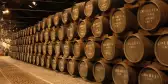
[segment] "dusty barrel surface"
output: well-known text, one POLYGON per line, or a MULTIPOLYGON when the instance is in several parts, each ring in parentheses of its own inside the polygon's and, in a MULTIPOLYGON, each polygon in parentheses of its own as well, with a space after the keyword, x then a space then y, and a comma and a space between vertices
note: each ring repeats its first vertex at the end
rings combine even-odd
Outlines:
POLYGON ((51 57, 54 53, 54 46, 55 46, 53 42, 49 42, 48 47, 48 53, 51 57))
POLYGON ((111 36, 105 39, 104 40, 101 45, 101 50, 103 57, 107 60, 113 60, 115 58, 120 57, 118 56, 122 57, 124 55, 123 50, 123 45, 122 41, 120 41, 117 37, 113 36, 111 36))
POLYGON ((53 17, 53 22, 55 26, 58 26, 61 22, 61 14, 63 13, 60 12, 56 13, 53 17))
POLYGON ((84 50, 85 45, 83 41, 82 40, 79 40, 75 41, 75 42, 73 46, 73 54, 75 58, 79 58, 85 55, 84 50))
POLYGON ((60 26, 62 27, 58 28, 58 39, 60 40, 64 40, 66 35, 66 31, 65 26, 60 26))
POLYGON ((72 55, 72 50, 73 46, 71 42, 69 41, 65 41, 64 45, 63 46, 63 53, 64 57, 67 57, 72 55))
POLYGON ((30 47, 30 53, 34 53, 34 44, 31 44, 30 47))
POLYGON ((58 66, 60 71, 62 72, 66 72, 67 70, 67 60, 64 58, 59 58, 58 61, 58 66))
POLYGON ((110 20, 110 24, 111 28, 114 33, 123 33, 130 30, 132 31, 133 30, 137 30, 138 24, 136 16, 128 9, 124 8, 119 8, 117 9, 112 12, 111 13, 110 20))
POLYGON ((72 24, 71 22, 69 26, 66 30, 66 32, 68 40, 72 40, 73 38, 77 37, 77 23, 73 22, 72 24))
POLYGON ((106 17, 102 16, 98 16, 100 17, 96 17, 96 19, 95 19, 91 28, 92 32, 95 37, 100 37, 104 34, 108 34, 112 31, 110 31, 109 21, 106 17))
POLYGON ((90 0, 86 2, 85 5, 84 12, 85 16, 90 17, 92 17, 96 15, 99 11, 98 12, 99 8, 98 10, 98 4, 97 0, 90 0))
POLYGON ((151 30, 156 30, 158 27, 163 25, 167 23, 168 15, 168 8, 167 10, 168 6, 167 3, 166 3, 162 0, 149 0, 151 1, 146 1, 139 9, 137 15, 138 22, 141 28, 145 29, 143 30, 153 31, 151 30))
POLYGON ((93 63, 89 61, 85 60, 83 61, 81 61, 78 66, 79 74, 81 78, 89 80, 93 80, 94 79, 92 71, 93 71, 93 63))
POLYGON ((78 64, 79 62, 77 60, 73 59, 71 60, 69 60, 67 64, 67 70, 68 72, 71 76, 78 75, 78 64))
POLYGON ((101 55, 100 43, 99 45, 97 42, 92 41, 88 41, 85 46, 84 51, 85 49, 85 55, 86 55, 88 59, 93 60, 99 58, 101 55))
POLYGON ((36 58, 36 65, 40 65, 41 54, 38 54, 36 58))
POLYGON ((74 21, 78 20, 79 18, 83 18, 84 16, 84 6, 85 2, 81 2, 76 4, 71 8, 71 16, 74 21))
POLYGON ((42 56, 40 60, 41 63, 40 64, 43 68, 46 64, 46 59, 47 59, 45 55, 42 55, 42 56))
POLYGON ((91 32, 91 28, 92 24, 90 20, 89 19, 85 19, 81 21, 80 21, 79 25, 77 29, 78 36, 81 38, 84 38, 92 35, 91 32))
POLYGON ((34 44, 35 42, 35 35, 32 35, 31 37, 32 41, 31 39, 32 42, 30 43, 34 44))
POLYGON ((44 32, 46 31, 42 30, 40 33, 40 42, 44 42, 44 32))
POLYGON ((33 27, 29 27, 30 35, 34 34, 33 33, 33 27))
POLYGON ((153 47, 154 46, 153 42, 146 37, 142 36, 144 35, 137 34, 133 34, 135 35, 130 36, 125 40, 124 45, 124 53, 126 57, 130 62, 137 63, 143 61, 145 59, 149 59, 150 57, 150 59, 154 56, 154 52, 153 47))
POLYGON ((57 37, 57 28, 54 27, 51 29, 50 36, 51 41, 56 41, 57 37))
POLYGON ((113 66, 112 73, 112 77, 114 81, 115 84, 137 84, 137 80, 138 78, 136 72, 133 68, 122 62, 123 63, 115 64, 117 65, 113 66))
POLYGON ((51 56, 47 56, 46 63, 46 68, 50 68, 51 67, 52 57, 51 56))
POLYGON ((155 54, 155 55, 157 59, 162 65, 167 66, 168 66, 168 63, 167 54, 166 54, 168 50, 168 43, 167 45, 168 41, 168 35, 163 35, 161 36, 156 40, 154 48, 155 54))
POLYGON ((124 3, 124 0, 98 0, 98 6, 101 11, 107 11, 111 9, 112 8, 118 8, 123 7, 124 3))
POLYGON ((93 67, 93 75, 97 83, 98 82, 106 82, 112 80, 112 75, 111 77, 112 71, 112 67, 110 65, 103 63, 105 62, 99 61, 95 63, 93 67))
POLYGON ((62 21, 64 24, 68 23, 72 20, 71 15, 71 8, 69 8, 65 9, 62 13, 62 21))
POLYGON ((167 84, 167 79, 168 77, 165 75, 166 74, 156 68, 152 66, 149 66, 145 68, 140 71, 138 78, 138 83, 141 84, 167 84))
POLYGON ((47 53, 48 47, 47 46, 48 44, 47 43, 43 43, 42 48, 43 55, 46 55, 47 53))

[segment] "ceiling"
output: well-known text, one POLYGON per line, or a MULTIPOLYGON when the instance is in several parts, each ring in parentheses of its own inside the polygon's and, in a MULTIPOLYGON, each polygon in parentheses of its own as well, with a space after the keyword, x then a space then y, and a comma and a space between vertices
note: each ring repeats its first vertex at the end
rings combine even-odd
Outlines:
POLYGON ((66 8, 70 7, 77 2, 80 2, 85 0, 0 0, 0 4, 1 10, 5 10, 3 9, 2 8, 5 3, 5 8, 8 8, 10 12, 10 13, 5 15, 3 14, 2 13, 0 19, 3 15, 3 19, 5 20, 0 21, 0 23, 3 23, 3 27, 8 30, 19 30, 25 28, 29 26, 32 26, 37 23, 43 18, 55 13, 61 11, 66 8), (35 1, 37 5, 36 6, 31 3, 34 1, 35 1), (29 5, 33 7, 32 8, 30 7, 29 6, 29 5))

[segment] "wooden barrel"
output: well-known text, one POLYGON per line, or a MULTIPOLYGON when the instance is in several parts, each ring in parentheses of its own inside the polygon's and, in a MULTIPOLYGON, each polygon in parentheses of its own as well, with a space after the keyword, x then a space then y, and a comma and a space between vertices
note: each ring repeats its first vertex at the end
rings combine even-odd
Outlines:
POLYGON ((73 46, 73 52, 74 58, 79 58, 83 56, 85 56, 84 50, 84 46, 85 46, 83 41, 81 40, 76 40, 73 46))
POLYGON ((46 64, 46 56, 44 55, 43 54, 40 61, 41 63, 40 64, 43 68, 46 64))
POLYGON ((37 54, 38 50, 38 45, 39 44, 35 43, 34 48, 34 54, 37 54))
POLYGON ((58 56, 61 54, 62 54, 62 50, 61 49, 62 45, 63 45, 61 41, 56 41, 55 48, 54 47, 55 51, 55 55, 58 56))
POLYGON ((74 21, 78 20, 80 18, 84 18, 84 8, 85 2, 79 2, 81 3, 77 3, 72 7, 71 12, 71 16, 74 21))
POLYGON ((53 20, 52 22, 54 15, 49 15, 51 16, 48 16, 47 20, 46 24, 47 22, 47 27, 50 28, 53 24, 53 20))
POLYGON ((26 44, 29 44, 29 36, 26 36, 26 44))
POLYGON ((27 53, 26 60, 27 64, 29 61, 29 53, 27 53))
POLYGON ((43 43, 42 48, 43 55, 46 55, 47 53, 47 49, 48 51, 47 47, 48 49, 47 44, 48 43, 43 43))
POLYGON ((62 17, 61 15, 62 19, 62 22, 65 24, 69 23, 72 19, 71 16, 71 8, 69 8, 65 9, 62 13, 62 17))
POLYGON ((62 27, 58 28, 58 39, 62 41, 62 39, 63 41, 66 35, 66 31, 65 26, 60 26, 62 27))
POLYGON ((38 53, 41 54, 42 52, 42 43, 39 43, 38 46, 38 53))
POLYGON ((155 30, 161 26, 166 25, 164 24, 168 23, 167 21, 168 17, 168 8, 167 10, 168 6, 167 3, 166 3, 162 0, 149 0, 151 1, 147 1, 142 5, 141 6, 138 11, 137 16, 138 22, 140 26, 142 29, 150 31, 155 30))
POLYGON ((113 79, 115 84, 137 84, 137 79, 138 79, 136 71, 131 67, 126 64, 122 62, 123 63, 115 64, 117 65, 113 66, 112 73, 112 77, 113 79))
POLYGON ((92 32, 95 38, 96 37, 100 37, 105 34, 110 34, 111 33, 108 19, 107 18, 103 16, 98 16, 100 17, 96 17, 96 19, 95 19, 91 28, 92 32))
POLYGON ((34 53, 34 44, 31 44, 30 47, 30 53, 34 53))
POLYGON ((40 42, 44 42, 44 30, 42 30, 40 34, 40 42))
POLYGON ((31 45, 28 45, 27 50, 27 51, 29 54, 31 50, 29 49, 31 49, 31 45))
POLYGON ((41 29, 41 20, 37 25, 37 30, 40 31, 41 29))
POLYGON ((92 24, 90 20, 89 19, 85 19, 81 21, 80 21, 79 25, 77 29, 78 36, 81 38, 84 38, 92 35, 91 32, 91 26, 92 24))
POLYGON ((98 1, 96 0, 90 0, 86 2, 85 5, 84 12, 85 16, 89 17, 93 17, 97 15, 95 14, 98 14, 99 11, 98 6, 98 1))
POLYGON ((44 33, 44 38, 45 42, 48 42, 50 39, 50 29, 46 29, 44 33))
POLYGON ((35 42, 39 42, 40 37, 40 33, 38 32, 36 32, 35 37, 35 42))
POLYGON ((77 23, 73 22, 72 24, 71 22, 69 26, 66 30, 68 40, 72 40, 73 38, 77 37, 77 23))
POLYGON ((133 63, 137 63, 143 61, 145 59, 147 60, 148 58, 151 59, 153 55, 154 56, 153 52, 154 54, 153 46, 153 42, 146 37, 142 36, 144 35, 137 34, 133 34, 135 35, 130 36, 125 40, 124 45, 124 53, 126 57, 129 61, 133 63))
POLYGON ((34 54, 32 58, 32 64, 34 64, 35 66, 36 60, 36 55, 34 54))
POLYGON ((30 43, 34 44, 35 42, 35 35, 32 35, 31 37, 32 41, 31 39, 32 42, 30 43))
POLYGON ((34 25, 33 28, 33 34, 36 34, 37 29, 37 25, 34 25))
POLYGON ((52 69, 55 70, 57 69, 58 61, 58 57, 54 57, 52 60, 52 69))
POLYGON ((60 25, 61 21, 61 14, 63 13, 59 12, 57 13, 53 16, 53 22, 55 26, 56 26, 60 25))
POLYGON ((31 27, 33 26, 29 27, 30 35, 34 34, 33 33, 33 27, 31 27))
POLYGON ((51 57, 54 53, 54 46, 55 46, 54 42, 49 42, 48 47, 48 53, 51 57))
POLYGON ((51 29, 50 36, 51 41, 56 41, 57 37, 57 28, 54 27, 51 29))
POLYGON ((64 45, 63 46, 63 56, 65 57, 72 56, 72 50, 73 46, 71 42, 69 41, 65 41, 64 45))
POLYGON ((111 36, 103 40, 102 44, 101 45, 101 50, 103 57, 107 60, 113 60, 115 58, 119 57, 124 56, 123 49, 123 43, 115 36, 111 36))
POLYGON ((47 27, 46 22, 47 22, 47 18, 44 18, 41 23, 41 26, 43 30, 47 27))
POLYGON ((138 84, 167 84, 167 80, 168 76, 165 76, 167 75, 163 73, 163 72, 152 66, 148 66, 146 67, 140 71, 138 78, 138 84))
POLYGON ((168 59, 165 57, 167 57, 167 53, 166 55, 168 48, 168 35, 163 35, 161 36, 156 40, 154 48, 155 54, 155 55, 157 59, 162 65, 167 66, 168 66, 168 59))
POLYGON ((52 57, 51 56, 47 56, 46 63, 46 68, 50 68, 51 67, 52 57))
POLYGON ((75 76, 79 74, 78 71, 78 63, 80 62, 74 59, 72 59, 68 61, 67 65, 67 69, 68 73, 72 76, 75 76))
POLYGON ((124 6, 124 0, 98 0, 98 6, 101 11, 108 11, 112 8, 119 8, 124 6))
POLYGON ((100 44, 96 42, 92 41, 88 41, 85 46, 84 51, 85 49, 85 55, 86 55, 88 59, 93 60, 98 58, 102 55, 101 54, 100 44))
POLYGON ((137 20, 136 15, 133 14, 129 9, 123 8, 119 8, 117 9, 112 12, 111 11, 110 21, 110 25, 113 32, 118 34, 123 33, 127 32, 125 31, 130 31, 137 30, 138 26, 138 24, 137 20))
POLYGON ((58 61, 58 66, 60 71, 62 72, 66 72, 67 70, 67 60, 64 58, 59 58, 58 61))
POLYGON ((99 61, 95 63, 93 67, 93 75, 96 81, 97 82, 101 83, 102 81, 102 83, 107 82, 112 80, 112 74, 111 76, 112 72, 112 67, 109 65, 101 61, 99 61))
POLYGON ((80 77, 87 80, 93 80, 94 79, 92 71, 93 71, 93 63, 87 60, 83 60, 85 61, 81 61, 79 64, 78 68, 80 77))
POLYGON ((36 64, 37 66, 40 65, 41 54, 37 54, 36 60, 36 64))
POLYGON ((124 0, 125 2, 131 4, 137 2, 139 0, 124 0))
POLYGON ((31 52, 29 55, 29 63, 32 63, 32 59, 33 55, 31 52))

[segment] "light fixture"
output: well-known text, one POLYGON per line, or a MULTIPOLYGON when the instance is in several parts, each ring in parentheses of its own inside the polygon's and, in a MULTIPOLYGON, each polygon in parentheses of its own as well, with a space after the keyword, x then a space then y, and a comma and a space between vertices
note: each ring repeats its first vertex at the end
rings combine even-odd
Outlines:
POLYGON ((3 14, 9 14, 10 12, 8 8, 6 8, 3 12, 2 10, 3 14))
POLYGON ((32 2, 32 3, 35 7, 37 5, 35 1, 32 2))
POLYGON ((30 5, 27 5, 31 8, 34 8, 30 5))

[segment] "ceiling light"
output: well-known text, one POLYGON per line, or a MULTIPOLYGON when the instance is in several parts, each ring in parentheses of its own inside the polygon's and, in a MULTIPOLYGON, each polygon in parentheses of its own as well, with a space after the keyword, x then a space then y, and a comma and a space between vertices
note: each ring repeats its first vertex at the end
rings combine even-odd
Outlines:
POLYGON ((36 6, 37 5, 35 1, 33 1, 32 4, 36 6))
POLYGON ((27 5, 31 8, 34 8, 30 5, 27 5))
POLYGON ((2 10, 3 14, 9 14, 10 13, 9 9, 5 9, 3 12, 2 10))

